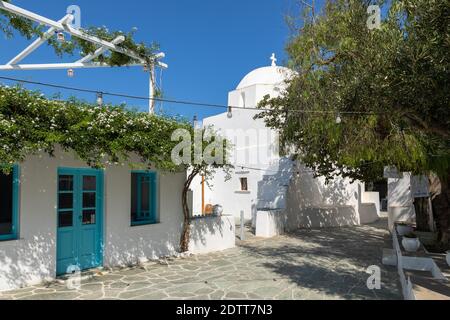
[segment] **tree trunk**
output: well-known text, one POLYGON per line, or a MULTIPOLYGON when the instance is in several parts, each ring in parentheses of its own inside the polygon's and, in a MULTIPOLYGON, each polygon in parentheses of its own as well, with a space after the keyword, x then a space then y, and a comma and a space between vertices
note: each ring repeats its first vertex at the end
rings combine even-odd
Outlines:
POLYGON ((431 231, 430 228, 429 224, 431 212, 429 212, 429 202, 428 198, 415 198, 414 200, 414 204, 416 215, 416 219, 417 231, 422 231, 426 232, 431 231))
POLYGON ((432 199, 432 204, 434 216, 435 216, 436 226, 438 230, 438 241, 440 246, 444 249, 448 248, 450 220, 450 189, 449 185, 450 179, 450 171, 447 177, 440 178, 434 175, 430 178, 430 191, 432 199))
POLYGON ((188 192, 191 184, 196 175, 199 173, 199 169, 194 169, 189 175, 186 180, 183 187, 182 198, 182 203, 184 218, 183 224, 183 228, 180 241, 180 251, 183 253, 189 250, 190 235, 191 227, 191 217, 188 204, 187 197, 188 192))

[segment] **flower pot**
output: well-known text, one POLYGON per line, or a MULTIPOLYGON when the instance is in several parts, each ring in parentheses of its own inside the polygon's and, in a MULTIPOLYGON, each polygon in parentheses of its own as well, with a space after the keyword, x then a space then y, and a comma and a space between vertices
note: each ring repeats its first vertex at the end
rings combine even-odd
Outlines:
POLYGON ((403 236, 410 233, 414 231, 413 227, 409 225, 398 224, 397 227, 397 231, 400 236, 403 236))
POLYGON ((447 251, 446 254, 446 261, 449 266, 450 266, 450 251, 447 251))
POLYGON ((420 242, 418 238, 411 238, 403 237, 402 241, 402 245, 407 252, 417 252, 417 251, 420 247, 420 242))
POLYGON ((213 208, 213 214, 216 216, 221 216, 223 212, 223 207, 220 205, 215 205, 213 208))

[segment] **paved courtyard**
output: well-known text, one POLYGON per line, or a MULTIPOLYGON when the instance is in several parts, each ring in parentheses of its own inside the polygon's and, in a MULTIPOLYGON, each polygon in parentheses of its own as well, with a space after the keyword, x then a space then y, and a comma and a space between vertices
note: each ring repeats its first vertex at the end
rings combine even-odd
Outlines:
POLYGON ((151 263, 135 268, 118 270, 83 281, 79 290, 69 290, 65 284, 54 283, 26 288, 0 294, 0 299, 168 299, 285 299, 401 299, 396 269, 383 267, 381 263, 382 250, 387 232, 385 219, 375 224, 366 226, 320 230, 301 230, 292 234, 267 240, 254 238, 239 243, 236 248, 212 254, 165 260, 158 263, 151 263), (365 284, 369 275, 364 271, 371 265, 381 266, 381 290, 369 290, 365 284))

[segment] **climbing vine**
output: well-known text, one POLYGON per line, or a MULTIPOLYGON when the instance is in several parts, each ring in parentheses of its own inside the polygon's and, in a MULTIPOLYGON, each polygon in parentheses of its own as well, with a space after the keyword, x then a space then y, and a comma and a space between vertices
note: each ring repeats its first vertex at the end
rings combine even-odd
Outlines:
MULTIPOLYGON (((120 36, 124 36, 125 40, 116 46, 131 51, 138 56, 146 61, 147 66, 151 66, 154 61, 154 54, 159 48, 158 44, 153 43, 149 45, 143 42, 136 42, 135 37, 136 27, 131 31, 126 33, 121 31, 111 31, 104 26, 102 27, 90 27, 80 30, 92 36, 94 36, 106 41, 111 41, 120 36)), ((0 9, 0 30, 9 38, 14 37, 14 31, 18 31, 20 35, 30 39, 34 37, 41 37, 46 29, 42 26, 32 21, 0 9)), ((56 37, 52 37, 47 40, 48 45, 50 45, 58 56, 66 54, 72 55, 79 52, 82 55, 87 55, 94 52, 98 47, 94 44, 79 38, 73 37, 65 41, 59 41, 56 37)), ((122 66, 138 62, 137 60, 118 52, 108 52, 97 57, 94 61, 104 63, 111 66, 122 66)), ((7 3, 12 1, 6 0, 7 3)))
MULTIPOLYGON (((194 130, 190 123, 182 119, 154 115, 132 111, 122 106, 107 105, 103 106, 93 105, 73 98, 67 101, 58 101, 47 99, 41 92, 27 90, 19 86, 14 87, 0 86, 0 170, 8 174, 14 164, 22 162, 30 155, 45 152, 53 156, 57 147, 61 147, 65 151, 71 151, 90 166, 96 168, 102 168, 110 164, 125 164, 142 169, 157 169, 167 172, 189 170, 189 176, 182 188, 183 228, 180 240, 180 251, 188 251, 191 220, 187 196, 192 181, 199 173, 210 178, 218 168, 228 173, 231 166, 227 164, 227 151, 224 156, 224 162, 207 163, 203 160, 194 164, 185 163, 176 165, 172 160, 172 152, 180 142, 172 138, 172 134, 178 129, 185 129, 189 136, 194 136, 194 130), (132 154, 138 155, 139 159, 133 163, 132 154)), ((194 163, 196 145, 191 144, 187 146, 191 153, 191 161, 194 163)), ((204 140, 201 150, 208 150, 208 141, 204 140)), ((226 142, 224 148, 228 151, 229 146, 226 142)), ((214 149, 211 154, 214 158, 214 149)))
MULTIPOLYGON (((192 130, 192 125, 181 119, 159 116, 136 112, 121 106, 108 105, 104 106, 93 105, 73 98, 68 101, 56 101, 45 98, 40 92, 32 92, 18 86, 12 87, 0 86, 0 163, 11 165, 24 160, 28 155, 43 151, 53 156, 56 145, 66 150, 73 150, 81 160, 85 161, 90 166, 100 168, 110 163, 123 163, 128 161, 133 165, 143 165, 149 168, 155 168, 167 171, 175 171, 181 169, 171 161, 171 151, 178 142, 171 142, 171 135, 176 129, 183 128, 187 130, 192 130), (129 158, 130 154, 137 154, 141 161, 133 164, 129 158)), ((9 170, 7 165, 3 170, 9 170)))

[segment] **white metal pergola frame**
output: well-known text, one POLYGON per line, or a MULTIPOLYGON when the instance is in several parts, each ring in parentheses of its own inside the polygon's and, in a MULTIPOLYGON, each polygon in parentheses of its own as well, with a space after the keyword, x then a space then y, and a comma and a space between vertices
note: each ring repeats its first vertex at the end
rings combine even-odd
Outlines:
MULTIPOLYGON (((108 51, 114 51, 126 55, 138 62, 125 66, 147 66, 147 61, 134 52, 118 46, 116 46, 125 40, 125 36, 119 36, 110 42, 88 34, 78 29, 74 28, 70 25, 74 18, 74 16, 70 14, 65 15, 61 20, 57 21, 52 20, 4 1, 0 1, 0 10, 4 10, 30 20, 49 27, 49 28, 41 37, 37 39, 5 65, 0 65, 0 71, 11 70, 40 70, 63 69, 95 68, 111 66, 105 63, 93 62, 100 55, 108 51), (25 64, 18 64, 24 59, 37 49, 49 39, 54 36, 58 32, 64 32, 92 43, 99 47, 94 53, 86 55, 77 61, 72 63, 25 64)), ((162 52, 157 54, 153 58, 153 64, 149 68, 150 78, 149 93, 149 112, 154 114, 155 77, 154 74, 154 67, 159 67, 165 69, 169 66, 159 60, 165 57, 165 54, 162 52)))

